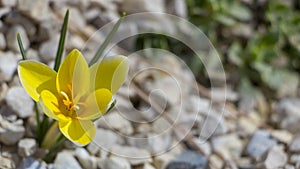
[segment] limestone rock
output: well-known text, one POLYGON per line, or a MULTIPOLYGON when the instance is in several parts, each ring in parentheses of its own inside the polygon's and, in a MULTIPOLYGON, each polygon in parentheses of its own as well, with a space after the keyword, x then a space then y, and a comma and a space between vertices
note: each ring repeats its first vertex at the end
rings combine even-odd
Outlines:
POLYGON ((19 141, 24 135, 25 133, 25 129, 23 125, 23 121, 17 121, 13 123, 11 123, 3 119, 1 120, 0 121, 0 141, 7 145, 13 145, 19 141), (20 123, 22 124, 17 124, 20 123))
POLYGON ((7 103, 17 115, 21 118, 26 118, 30 116, 34 112, 33 109, 34 104, 32 100, 22 87, 13 87, 9 89, 5 97, 5 99, 7 103))
POLYGON ((65 151, 58 153, 58 154, 55 159, 53 169, 82 169, 82 168, 75 158, 74 157, 72 153, 70 152, 65 151))
POLYGON ((23 157, 27 157, 33 155, 35 152, 37 147, 37 143, 36 143, 35 139, 34 139, 27 138, 20 140, 18 144, 18 154, 23 157))
POLYGON ((277 144, 277 143, 274 139, 270 138, 270 134, 267 132, 263 130, 260 130, 256 131, 251 139, 248 144, 246 150, 247 154, 254 158, 261 158, 264 153, 268 151, 271 147, 277 144))
POLYGON ((12 78, 16 70, 17 66, 17 57, 11 52, 6 52, 4 53, 0 52, 0 82, 6 81, 10 81, 12 78))
POLYGON ((9 49, 15 52, 19 52, 19 48, 16 36, 17 36, 17 33, 21 33, 20 34, 22 40, 23 46, 25 50, 29 48, 30 44, 30 42, 27 35, 26 31, 23 26, 19 25, 16 25, 9 29, 7 35, 6 34, 7 45, 9 49))

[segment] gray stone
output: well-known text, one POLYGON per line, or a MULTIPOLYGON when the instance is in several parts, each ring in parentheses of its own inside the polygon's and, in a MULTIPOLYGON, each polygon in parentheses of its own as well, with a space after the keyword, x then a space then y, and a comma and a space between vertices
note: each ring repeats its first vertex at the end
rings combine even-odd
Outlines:
POLYGON ((228 135, 224 135, 212 138, 212 146, 215 152, 220 155, 225 159, 229 159, 228 160, 233 158, 235 159, 239 158, 243 150, 243 144, 236 134, 230 134, 228 135))
MULTIPOLYGON (((4 17, 2 16, 6 15, 11 12, 11 8, 9 7, 1 7, 0 10, 0 17, 4 17)), ((1 24, 0 28, 2 26, 1 24)))
POLYGON ((293 134, 285 130, 275 130, 271 131, 271 133, 272 137, 279 141, 280 142, 284 143, 288 145, 290 144, 293 139, 293 134))
POLYGON ((104 9, 106 9, 106 11, 115 11, 117 10, 117 6, 116 5, 113 1, 114 0, 108 0, 104 1, 100 0, 91 0, 90 3, 91 1, 91 5, 100 7, 104 9))
POLYGON ((211 92, 210 94, 212 98, 218 101, 237 101, 238 97, 238 94, 235 92, 231 90, 233 89, 227 88, 211 88, 211 92), (226 90, 226 94, 225 96, 225 92, 226 90))
POLYGON ((150 165, 152 164, 146 163, 145 163, 142 169, 155 169, 154 166, 150 165))
POLYGON ((60 28, 56 23, 51 20, 47 20, 40 22, 39 27, 37 33, 38 39, 36 39, 40 42, 48 41, 50 38, 56 36, 58 33, 59 35, 59 29, 56 29, 59 27, 60 28))
POLYGON ((282 99, 277 105, 275 109, 275 112, 277 113, 273 113, 272 120, 275 122, 279 123, 280 128, 283 129, 287 130, 293 133, 297 133, 299 131, 300 127, 299 128, 300 118, 300 100, 295 98, 285 98, 287 99, 282 99))
POLYGON ((195 138, 193 139, 196 144, 207 154, 210 155, 212 152, 212 150, 210 142, 204 140, 200 138, 195 138))
POLYGON ((277 168, 284 167, 288 160, 288 157, 286 153, 284 152, 283 147, 279 146, 273 146, 268 152, 264 160, 263 164, 266 169, 273 169, 277 168))
POLYGON ((5 37, 3 33, 0 33, 0 50, 4 50, 6 47, 6 41, 5 37))
POLYGON ((165 108, 168 102, 169 103, 172 105, 175 105, 179 103, 180 103, 181 95, 181 91, 176 81, 173 77, 169 76, 165 77, 162 77, 158 80, 154 81, 154 83, 146 83, 145 86, 147 91, 151 93, 149 95, 150 101, 155 101, 163 108, 165 108))
POLYGON ((109 130, 106 130, 98 128, 94 139, 93 142, 90 143, 87 148, 88 150, 91 154, 96 154, 101 149, 103 149, 107 151, 111 150, 111 148, 115 145, 119 144, 123 144, 124 142, 123 138, 118 135, 115 133, 109 130))
POLYGON ((167 13, 173 14, 178 16, 181 17, 186 18, 187 16, 187 8, 186 1, 182 0, 170 0, 165 2, 167 2, 166 9, 167 7, 167 13))
POLYGON ((82 168, 75 158, 74 157, 72 153, 67 151, 63 151, 59 153, 58 153, 55 159, 53 169, 82 169, 82 168))
POLYGON ((153 155, 168 151, 172 145, 172 132, 171 130, 167 130, 167 131, 158 134, 152 133, 147 134, 147 141, 149 145, 150 149, 150 151, 153 155))
MULTIPOLYGON (((100 13, 102 14, 96 16, 91 22, 93 23, 91 24, 97 27, 102 27, 107 24, 118 19, 119 18, 120 18, 119 14, 113 11, 108 11, 104 13, 100 13)), ((121 25, 118 30, 118 33, 116 35, 120 34, 119 33, 119 31, 123 26, 121 25)), ((130 29, 130 25, 128 25, 129 27, 130 29)))
MULTIPOLYGON (((122 35, 123 36, 126 35, 136 35, 140 32, 138 32, 138 28, 136 23, 128 22, 126 22, 126 24, 120 26, 117 33, 115 38, 118 39, 122 39, 122 35), (117 37, 120 36, 121 36, 121 37, 117 37)), ((121 47, 128 51, 131 51, 135 49, 135 45, 137 40, 137 36, 130 36, 132 37, 125 39, 127 40, 122 41, 119 43, 120 47, 121 47)), ((117 17, 119 17, 120 16, 115 16, 117 17)), ((113 17, 115 17, 114 16, 110 16, 113 17)), ((112 13, 111 15, 113 15, 112 13)))
POLYGON ((250 169, 255 168, 255 163, 253 163, 253 159, 252 158, 248 156, 249 157, 245 157, 239 158, 239 160, 237 162, 237 166, 242 169, 250 169))
POLYGON ((215 110, 211 109, 209 113, 207 115, 204 122, 201 124, 200 131, 201 131, 200 134, 201 137, 206 139, 213 135, 218 135, 226 133, 228 130, 228 128, 223 117, 222 112, 223 111, 218 112, 215 110))
POLYGON ((157 134, 152 132, 151 132, 143 134, 138 134, 134 135, 131 137, 129 137, 126 139, 128 144, 135 147, 148 150, 153 155, 160 154, 169 150, 171 150, 170 149, 172 145, 172 131, 170 130, 167 131, 162 133, 157 134))
POLYGON ((292 165, 289 164, 285 165, 284 169, 294 169, 296 168, 292 165))
POLYGON ((276 140, 270 138, 270 134, 267 132, 263 130, 259 130, 255 132, 248 144, 246 149, 246 153, 250 155, 251 157, 256 158, 261 158, 263 154, 269 150, 272 147, 277 144, 276 140))
POLYGON ((222 168, 224 164, 223 160, 218 156, 214 154, 212 154, 209 158, 210 163, 215 164, 213 165, 217 168, 215 169, 222 169, 222 168))
POLYGON ((49 5, 49 0, 40 1, 24 0, 18 0, 18 9, 23 12, 27 15, 34 19, 38 21, 44 20, 49 18, 50 9, 48 3, 49 5))
POLYGON ((9 169, 16 168, 15 163, 11 160, 12 159, 6 158, 1 155, 0 158, 0 168, 3 169, 9 169))
POLYGON ((12 78, 16 70, 17 66, 17 57, 11 52, 6 52, 4 53, 0 52, 0 82, 5 81, 10 81, 12 78))
POLYGON ((258 127, 256 123, 251 119, 253 118, 245 117, 240 117, 238 120, 237 128, 238 132, 239 135, 245 137, 251 136, 256 131, 258 127))
POLYGON ((172 154, 168 153, 164 153, 164 154, 157 156, 154 157, 154 161, 153 163, 156 168, 161 169, 165 169, 171 161, 175 159, 175 156, 172 154))
POLYGON ((44 162, 39 161, 34 159, 34 158, 29 157, 27 158, 23 158, 22 162, 18 169, 47 169, 47 164, 44 162))
MULTIPOLYGON (((70 22, 76 23, 76 27, 83 28, 86 26, 86 22, 83 16, 78 8, 72 8, 72 7, 68 9, 73 12, 70 13, 70 19, 69 17, 70 22)), ((64 16, 66 9, 65 9, 61 11, 63 12, 63 14, 64 16)))
POLYGON ((83 12, 83 16, 85 19, 86 20, 89 22, 90 22, 99 16, 101 12, 98 8, 94 7, 91 8, 87 11, 84 13, 83 12))
POLYGON ((206 169, 207 164, 208 162, 207 158, 202 155, 199 153, 194 151, 186 150, 185 150, 173 161, 168 164, 167 169, 193 169, 191 168, 199 169, 206 169))
POLYGON ((20 118, 26 118, 33 114, 33 108, 34 104, 32 100, 25 91, 22 87, 13 87, 9 89, 5 97, 5 99, 7 103, 14 111, 20 118))
POLYGON ((152 123, 152 131, 158 134, 168 131, 172 126, 167 120, 163 118, 160 118, 156 120, 152 123))
POLYGON ((1 120, 0 121, 0 126, 1 124, 0 131, 0 141, 7 145, 13 145, 15 144, 23 137, 25 133, 25 129, 23 126, 23 121, 17 121, 13 123, 11 123, 3 119, 1 120))
POLYGON ((290 161, 293 165, 294 164, 300 163, 300 154, 292 154, 290 157, 290 161))
POLYGON ((0 101, 2 101, 6 95, 7 91, 8 91, 8 87, 6 83, 2 83, 0 87, 0 101))
POLYGON ((47 41, 43 43, 42 44, 39 49, 39 54, 41 59, 45 62, 49 62, 55 59, 56 53, 57 45, 59 41, 59 36, 55 36, 53 37, 47 41))
POLYGON ((75 157, 77 157, 78 161, 79 161, 83 168, 88 169, 96 169, 97 167, 97 159, 94 157, 89 155, 89 154, 86 149, 82 148, 76 148, 75 153, 75 157))
POLYGON ((40 61, 39 55, 37 51, 35 49, 29 48, 26 52, 27 59, 33 60, 36 61, 40 61))
POLYGON ((210 102, 211 104, 210 100, 203 98, 199 98, 201 97, 193 95, 187 98, 185 99, 187 99, 184 103, 183 107, 186 112, 191 113, 199 113, 197 112, 203 113, 203 114, 208 112, 210 107, 210 102))
POLYGON ((70 49, 71 50, 75 48, 77 49, 81 49, 85 44, 85 42, 80 36, 76 35, 72 35, 68 41, 69 43, 67 45, 67 49, 70 49))
POLYGON ((116 112, 112 112, 107 115, 101 118, 103 126, 100 125, 100 127, 105 127, 105 128, 117 130, 123 134, 127 135, 131 135, 133 132, 133 128, 130 122, 118 113, 116 112))
POLYGON ((127 13, 132 14, 130 13, 148 12, 165 12, 164 0, 154 0, 150 1, 144 0, 123 0, 121 7, 121 10, 127 13))
POLYGON ((12 7, 16 6, 17 2, 17 0, 1 0, 0 3, 2 6, 8 7, 12 7))
POLYGON ((35 152, 37 147, 37 143, 36 143, 35 139, 27 138, 20 140, 18 144, 18 154, 23 157, 25 157, 32 156, 35 152))
POLYGON ((143 164, 146 162, 152 162, 151 154, 146 150, 145 149, 141 149, 134 147, 126 146, 122 146, 116 145, 112 147, 112 152, 113 152, 118 155, 124 157, 126 157, 128 161, 129 161, 131 165, 138 165, 143 164))
POLYGON ((17 25, 22 25, 22 26, 26 31, 29 41, 35 41, 40 38, 36 33, 37 30, 36 25, 31 19, 23 15, 18 11, 16 10, 15 12, 14 10, 10 12, 4 17, 4 21, 6 24, 17 25))
POLYGON ((21 33, 20 34, 22 40, 23 46, 25 50, 29 48, 30 44, 30 42, 28 38, 27 34, 23 26, 19 25, 18 25, 11 27, 8 31, 7 36, 6 34, 7 45, 9 49, 15 51, 15 52, 19 52, 19 48, 17 40, 17 33, 21 33))
POLYGON ((113 156, 107 159, 102 160, 98 162, 98 166, 99 168, 108 169, 131 169, 131 166, 129 162, 125 158, 113 156))
POLYGON ((151 125, 146 123, 141 123, 143 124, 138 125, 137 130, 137 132, 145 134, 146 133, 150 132, 151 130, 151 125))
POLYGON ((289 146, 289 151, 292 152, 298 152, 296 153, 300 152, 300 135, 296 135, 298 136, 295 136, 293 140, 289 146))

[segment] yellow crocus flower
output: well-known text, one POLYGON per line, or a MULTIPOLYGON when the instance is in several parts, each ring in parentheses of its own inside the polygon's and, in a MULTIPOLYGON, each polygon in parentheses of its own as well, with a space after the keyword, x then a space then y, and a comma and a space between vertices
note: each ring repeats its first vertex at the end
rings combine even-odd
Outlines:
POLYGON ((122 56, 114 56, 105 58, 99 63, 97 63, 89 67, 83 56, 78 50, 75 49, 69 53, 62 63, 57 73, 42 63, 27 60, 25 61, 21 61, 18 66, 18 71, 21 83, 27 92, 35 101, 39 102, 45 114, 49 117, 58 121, 58 125, 61 132, 70 140, 81 145, 85 145, 91 142, 95 135, 96 130, 92 120, 94 120, 105 114, 112 100, 112 96, 118 90, 125 80, 128 72, 128 61, 126 57, 122 56))

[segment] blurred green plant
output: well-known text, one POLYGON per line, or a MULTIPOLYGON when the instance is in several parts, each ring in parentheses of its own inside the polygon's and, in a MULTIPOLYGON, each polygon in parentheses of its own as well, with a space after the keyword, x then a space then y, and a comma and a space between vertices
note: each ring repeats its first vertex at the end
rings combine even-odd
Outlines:
MULTIPOLYGON (((260 90, 269 98, 276 98, 294 94, 299 83, 300 63, 300 4, 298 0, 289 0, 285 1, 279 0, 268 1, 250 0, 242 0, 238 1, 234 0, 187 0, 188 14, 188 20, 200 28, 208 37, 218 51, 228 76, 228 80, 237 88, 243 88, 240 82, 245 80, 249 82, 255 90, 260 90)), ((167 49, 182 57, 190 67, 199 81, 205 85, 209 86, 208 80, 205 76, 205 69, 197 56, 184 45, 169 38, 161 35, 143 35, 138 37, 137 50, 146 47, 151 47, 167 49)))

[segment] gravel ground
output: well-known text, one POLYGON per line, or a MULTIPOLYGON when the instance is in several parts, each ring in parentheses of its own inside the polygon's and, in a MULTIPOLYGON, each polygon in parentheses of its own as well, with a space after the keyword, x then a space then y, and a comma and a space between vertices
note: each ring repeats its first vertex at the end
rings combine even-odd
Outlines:
MULTIPOLYGON (((245 94, 239 91, 233 91, 229 86, 219 85, 214 90, 206 88, 200 85, 194 85, 194 78, 183 63, 168 53, 161 53, 154 59, 139 56, 143 53, 130 55, 130 71, 128 80, 115 97, 117 101, 116 107, 106 115, 95 122, 98 130, 92 143, 84 147, 78 147, 69 142, 65 143, 63 147, 54 158, 53 162, 47 163, 42 160, 44 150, 40 149, 35 139, 36 124, 32 101, 20 84, 16 70, 18 62, 21 58, 16 38, 17 31, 21 34, 25 49, 29 59, 40 61, 52 66, 57 47, 62 19, 66 9, 70 9, 70 21, 65 53, 74 48, 83 49, 86 58, 90 59, 98 44, 103 41, 105 36, 101 33, 94 35, 86 46, 86 40, 97 30, 108 23, 119 18, 122 12, 129 14, 141 12, 164 12, 186 18, 186 9, 185 2, 180 0, 169 1, 159 0, 77 0, 45 1, 21 0, 0 0, 0 144, 1 148, 0 161, 0 168, 41 169, 47 168, 64 169, 91 169, 95 168, 108 169, 170 169, 239 168, 243 169, 260 168, 273 169, 278 168, 291 169, 300 168, 300 134, 298 136, 300 116, 300 99, 296 97, 285 97, 275 101, 272 105, 268 105, 263 94, 257 93, 245 94), (227 93, 227 101, 215 98, 222 98, 225 88, 227 93), (167 73, 157 70, 151 71, 152 66, 167 71, 167 73)), ((170 24, 163 18, 149 18, 149 21, 139 20, 120 28, 123 35, 137 33, 138 27, 160 30, 162 24, 170 24)), ((119 45, 126 50, 115 47, 108 54, 127 54, 125 50, 130 51, 133 47, 134 37, 119 45)), ((176 28, 175 33, 187 30, 176 28)))

